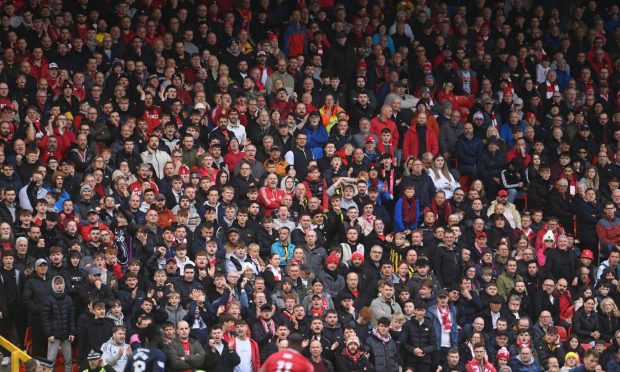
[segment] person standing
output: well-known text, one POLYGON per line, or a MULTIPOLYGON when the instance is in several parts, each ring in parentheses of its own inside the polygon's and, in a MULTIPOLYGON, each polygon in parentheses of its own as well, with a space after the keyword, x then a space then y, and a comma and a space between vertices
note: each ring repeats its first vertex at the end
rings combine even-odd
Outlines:
POLYGON ((45 299, 50 294, 51 288, 51 281, 47 276, 48 264, 45 259, 40 258, 35 263, 34 271, 24 285, 23 298, 23 304, 28 313, 30 322, 32 338, 32 356, 42 356, 47 355, 47 338, 43 330, 41 308, 40 303, 41 299, 45 299))
POLYGON ((43 302, 41 312, 41 320, 44 333, 46 335, 48 342, 47 359, 55 362, 59 346, 62 350, 65 362, 65 372, 71 372, 72 368, 72 356, 71 343, 74 341, 76 328, 75 319, 75 307, 72 298, 68 296, 65 290, 65 281, 62 276, 57 276, 52 279, 52 291, 43 302))

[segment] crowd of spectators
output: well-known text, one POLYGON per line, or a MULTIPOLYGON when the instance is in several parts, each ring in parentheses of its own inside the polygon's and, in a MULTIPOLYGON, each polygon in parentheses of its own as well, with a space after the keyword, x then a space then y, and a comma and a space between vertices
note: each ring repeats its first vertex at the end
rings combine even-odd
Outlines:
MULTIPOLYGON (((223 0, 201 1, 167 0, 116 1, 4 0, 0 10, 0 334, 40 359, 29 362, 28 371, 60 366, 91 371, 376 371, 391 372, 620 371, 620 3, 612 0, 223 0)), ((11 361, 5 349, 2 365, 11 361)))

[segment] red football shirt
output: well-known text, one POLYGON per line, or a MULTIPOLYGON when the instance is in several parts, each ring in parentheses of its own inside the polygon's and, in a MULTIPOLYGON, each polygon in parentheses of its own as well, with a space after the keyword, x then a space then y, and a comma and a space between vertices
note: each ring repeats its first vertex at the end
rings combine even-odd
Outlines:
POLYGON ((314 372, 314 368, 311 362, 298 352, 291 349, 280 351, 270 356, 261 367, 261 371, 270 372, 314 372))

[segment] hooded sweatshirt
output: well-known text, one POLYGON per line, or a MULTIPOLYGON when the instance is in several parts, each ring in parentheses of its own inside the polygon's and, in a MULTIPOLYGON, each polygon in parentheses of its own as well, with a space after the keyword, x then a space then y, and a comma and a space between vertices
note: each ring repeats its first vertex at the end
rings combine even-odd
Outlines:
POLYGON ((120 372, 124 371, 128 360, 127 352, 126 350, 129 346, 127 343, 117 344, 114 341, 112 336, 109 340, 104 343, 101 347, 102 357, 106 364, 112 367, 115 371, 120 372), (119 349, 123 349, 123 352, 119 357, 118 353, 119 349))

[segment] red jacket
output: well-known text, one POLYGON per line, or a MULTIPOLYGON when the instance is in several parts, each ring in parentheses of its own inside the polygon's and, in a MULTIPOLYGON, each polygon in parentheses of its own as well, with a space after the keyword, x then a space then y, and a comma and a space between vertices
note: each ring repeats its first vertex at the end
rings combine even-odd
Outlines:
POLYGON ((598 236, 601 243, 606 244, 620 244, 620 224, 616 222, 617 218, 614 217, 614 219, 610 220, 606 218, 601 219, 596 226, 596 231, 598 236))
POLYGON ((466 365, 465 368, 467 372, 496 372, 496 370, 494 366, 489 362, 485 360, 484 365, 480 365, 475 359, 470 360, 466 365))
MULTIPOLYGON (((417 153, 419 152, 419 148, 417 129, 417 125, 412 125, 408 130, 405 136, 403 144, 403 159, 406 159, 410 156, 420 157, 422 154, 417 153)), ((431 152, 434 156, 439 152, 438 141, 437 137, 435 133, 431 128, 427 126, 426 129, 426 148, 427 152, 431 152)))
POLYGON ((282 199, 287 193, 283 190, 276 187, 273 191, 271 188, 264 186, 259 189, 258 194, 258 201, 265 211, 265 216, 270 216, 273 210, 281 206, 282 199))
POLYGON ((381 138, 381 133, 382 129, 386 128, 390 129, 392 135, 392 139, 391 144, 397 146, 399 141, 399 132, 396 126, 395 122, 388 118, 385 122, 380 120, 378 116, 371 120, 371 125, 370 132, 378 137, 376 138, 381 138))

